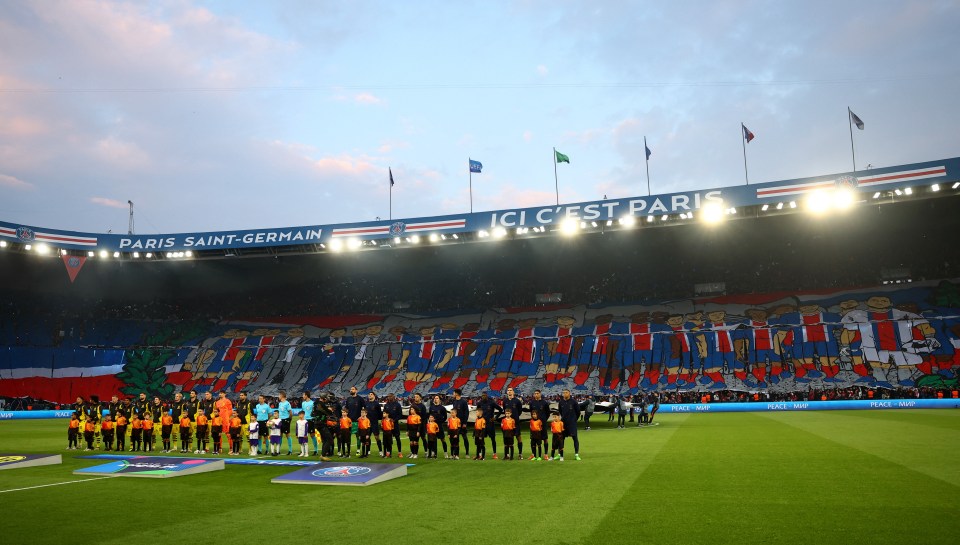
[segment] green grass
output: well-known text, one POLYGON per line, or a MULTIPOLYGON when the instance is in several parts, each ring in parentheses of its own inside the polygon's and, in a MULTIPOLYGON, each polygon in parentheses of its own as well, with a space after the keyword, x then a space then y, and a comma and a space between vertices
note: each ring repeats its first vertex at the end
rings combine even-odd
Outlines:
POLYGON ((229 466, 221 472, 169 479, 114 478, 2 493, 6 490, 84 479, 71 471, 99 463, 74 457, 84 453, 64 450, 66 421, 10 421, 0 423, 0 453, 63 453, 64 465, 0 471, 4 543, 165 543, 185 540, 278 542, 283 541, 382 543, 668 543, 956 543, 955 523, 960 505, 960 411, 902 410, 780 413, 659 414, 657 428, 614 430, 598 415, 592 432, 580 431, 582 462, 573 461, 571 444, 565 463, 530 462, 419 460, 406 477, 366 488, 274 485, 269 480, 297 468, 229 466))

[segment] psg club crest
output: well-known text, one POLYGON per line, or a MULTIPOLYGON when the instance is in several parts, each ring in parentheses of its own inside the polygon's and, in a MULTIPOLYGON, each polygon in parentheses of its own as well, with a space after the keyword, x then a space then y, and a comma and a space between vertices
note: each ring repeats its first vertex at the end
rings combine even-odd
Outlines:
POLYGON ((68 260, 67 265, 69 268, 78 268, 82 265, 79 258, 75 256, 71 256, 68 260))
POLYGON ((405 223, 401 222, 394 222, 390 227, 390 231, 391 235, 398 236, 403 234, 405 230, 405 223))
POLYGON ((859 184, 858 179, 853 176, 841 176, 836 180, 836 184, 837 188, 842 189, 857 189, 859 184))
POLYGON ((321 477, 350 477, 364 475, 371 472, 371 468, 359 466, 339 466, 337 467, 325 468, 316 470, 312 473, 314 476, 321 477))
POLYGON ((33 230, 27 227, 18 227, 16 231, 16 235, 19 240, 27 242, 35 240, 35 234, 33 230))

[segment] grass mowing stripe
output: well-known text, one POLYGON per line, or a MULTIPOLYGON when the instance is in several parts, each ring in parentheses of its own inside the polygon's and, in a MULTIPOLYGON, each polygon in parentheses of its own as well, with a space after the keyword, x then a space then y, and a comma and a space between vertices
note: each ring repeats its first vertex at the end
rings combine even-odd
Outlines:
MULTIPOLYGON (((695 414, 677 431, 638 481, 614 504, 608 505, 608 514, 586 543, 809 543, 953 543, 947 524, 958 506, 955 487, 924 475, 904 471, 902 467, 800 429, 751 413, 695 414)), ((806 419, 810 413, 785 413, 777 416, 806 419)))
POLYGON ((938 429, 948 429, 960 431, 960 410, 926 409, 919 409, 915 410, 889 410, 875 411, 869 410, 843 411, 842 414, 867 419, 891 422, 904 422, 913 425, 928 426, 938 429))
POLYGON ((12 492, 22 491, 63 485, 84 482, 92 481, 110 478, 112 476, 103 476, 94 478, 84 479, 55 483, 46 484, 6 490, 0 490, 0 494, 12 492))
POLYGON ((889 418, 862 418, 859 411, 822 411, 803 419, 792 418, 792 413, 758 413, 767 418, 808 431, 823 438, 900 465, 912 471, 915 471, 960 487, 960 466, 954 463, 943 463, 956 460, 956 453, 960 443, 960 431, 927 425, 922 414, 895 414, 891 411, 883 412, 889 418))

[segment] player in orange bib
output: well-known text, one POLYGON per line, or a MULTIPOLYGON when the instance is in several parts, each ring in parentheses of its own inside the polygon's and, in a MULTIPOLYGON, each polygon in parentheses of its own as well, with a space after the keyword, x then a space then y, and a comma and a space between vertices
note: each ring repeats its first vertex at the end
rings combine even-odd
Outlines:
POLYGON ((541 420, 537 411, 533 411, 531 414, 531 419, 529 423, 530 431, 530 437, 533 453, 532 461, 541 461, 542 459, 544 446, 543 425, 543 421, 541 420))
POLYGON ((365 458, 369 456, 371 444, 371 422, 367 415, 366 409, 362 409, 357 423, 358 425, 358 435, 361 445, 361 458, 365 458))
POLYGON ((393 434, 396 424, 394 420, 390 417, 388 413, 384 413, 384 417, 381 422, 381 427, 384 433, 384 452, 386 458, 392 458, 393 434))
POLYGON ((144 451, 147 452, 152 452, 154 423, 152 416, 150 412, 146 412, 141 422, 144 451))
POLYGON ((427 434, 427 458, 437 458, 437 444, 438 434, 440 430, 440 427, 433 415, 430 415, 426 426, 427 434))
POLYGON ((350 438, 352 425, 352 421, 348 415, 347 409, 342 409, 339 424, 338 450, 340 458, 348 458, 350 450, 350 438))
POLYGON ((414 407, 410 407, 408 416, 406 420, 411 452, 410 458, 418 458, 421 418, 414 407))
POLYGON ((482 413, 478 411, 476 421, 475 419, 474 434, 476 453, 474 460, 485 460, 485 446, 486 428, 487 424, 485 418, 483 418, 482 413))
POLYGON ((452 409, 447 423, 448 432, 450 436, 451 454, 452 459, 459 460, 460 446, 459 442, 461 427, 461 420, 458 418, 456 409, 452 409))
POLYGON ((514 460, 514 440, 516 429, 516 422, 512 416, 512 411, 508 409, 505 412, 505 416, 501 422, 501 427, 503 435, 504 447, 504 460, 514 460))
POLYGON ((68 450, 76 450, 78 447, 78 442, 80 425, 80 421, 77 413, 72 413, 70 421, 68 425, 68 450))
POLYGON ((564 441, 564 425, 560 418, 559 414, 554 414, 550 425, 553 441, 551 451, 551 458, 555 460, 563 461, 564 441), (559 456, 556 455, 559 450, 559 456))
POLYGON ((174 419, 170 413, 166 412, 160 417, 161 425, 161 434, 162 448, 161 452, 167 453, 172 451, 171 440, 174 419))

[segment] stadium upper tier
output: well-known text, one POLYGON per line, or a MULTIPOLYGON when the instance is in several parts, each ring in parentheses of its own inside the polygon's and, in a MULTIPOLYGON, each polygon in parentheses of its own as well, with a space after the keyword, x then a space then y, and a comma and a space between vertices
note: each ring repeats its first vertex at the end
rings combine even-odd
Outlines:
POLYGON ((825 212, 864 203, 886 203, 958 193, 960 186, 960 157, 807 178, 666 194, 506 210, 344 224, 255 229, 221 232, 122 235, 78 232, 0 222, 0 245, 10 249, 97 258, 144 259, 221 258, 242 255, 271 255, 369 249, 427 243, 452 243, 502 237, 537 237, 552 232, 572 233, 581 230, 617 230, 682 223, 694 220, 719 220, 725 217, 765 216, 806 211, 825 212))
POLYGON ((8 316, 28 314, 146 318, 221 318, 409 312, 525 306, 554 301, 588 304, 657 301, 697 296, 696 284, 718 284, 707 292, 737 294, 804 291, 878 285, 887 281, 950 278, 960 273, 960 255, 954 250, 960 226, 960 195, 912 200, 889 206, 862 205, 844 214, 815 218, 799 214, 754 217, 713 228, 696 223, 671 228, 583 232, 576 236, 515 237, 488 243, 410 246, 399 251, 376 251, 208 260, 142 260, 90 259, 72 285, 60 258, 0 250, 0 311, 8 316))

